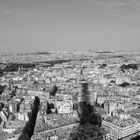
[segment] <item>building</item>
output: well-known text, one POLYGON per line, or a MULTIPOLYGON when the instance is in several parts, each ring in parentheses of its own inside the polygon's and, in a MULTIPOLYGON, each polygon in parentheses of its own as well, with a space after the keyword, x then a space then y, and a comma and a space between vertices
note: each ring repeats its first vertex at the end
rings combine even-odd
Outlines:
POLYGON ((66 101, 68 102, 63 101, 62 102, 58 102, 56 103, 56 107, 58 111, 58 113, 62 114, 65 113, 69 113, 73 112, 73 102, 71 101, 66 101))
POLYGON ((18 113, 18 118, 19 120, 28 121, 29 119, 28 114, 26 113, 18 113))
POLYGON ((113 112, 116 108, 117 104, 115 100, 106 100, 104 103, 104 109, 108 115, 113 115, 113 112))
POLYGON ((17 112, 17 104, 20 102, 18 101, 13 101, 9 104, 9 108, 10 112, 15 113, 17 112))
POLYGON ((106 130, 110 132, 110 136, 112 140, 125 139, 129 140, 130 139, 135 136, 135 134, 139 132, 140 130, 140 124, 138 119, 131 117, 128 115, 124 113, 123 115, 122 113, 120 117, 112 116, 113 117, 108 117, 102 121, 102 127, 106 129, 106 130))

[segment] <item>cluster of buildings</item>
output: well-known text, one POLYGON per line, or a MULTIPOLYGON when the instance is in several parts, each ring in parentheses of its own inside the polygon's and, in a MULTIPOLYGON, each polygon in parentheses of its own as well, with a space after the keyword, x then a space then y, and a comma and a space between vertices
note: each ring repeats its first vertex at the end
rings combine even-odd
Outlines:
MULTIPOLYGON (((3 129, 13 129, 14 133, 19 134, 21 129, 25 124, 28 120, 28 114, 31 110, 34 95, 35 96, 39 96, 41 102, 40 109, 37 120, 38 124, 35 131, 38 131, 38 137, 43 137, 47 138, 48 130, 56 131, 53 129, 62 128, 66 126, 70 126, 78 123, 78 116, 76 113, 75 106, 80 102, 87 102, 92 105, 93 105, 102 118, 102 126, 107 133, 105 135, 105 139, 110 139, 115 140, 123 138, 131 138, 139 134, 140 126, 139 115, 140 91, 139 85, 140 83, 140 74, 139 72, 140 68, 135 69, 129 68, 122 71, 120 66, 134 63, 132 64, 137 64, 135 57, 131 58, 128 56, 124 57, 110 56, 106 55, 102 58, 93 56, 88 56, 88 54, 69 53, 64 53, 64 54, 57 52, 61 55, 59 55, 59 59, 66 55, 68 60, 72 56, 74 57, 68 62, 64 62, 60 64, 55 64, 52 66, 45 66, 41 63, 37 63, 35 68, 27 69, 23 67, 19 67, 18 71, 12 72, 7 72, 2 76, 0 78, 0 85, 6 86, 2 94, 0 94, 0 102, 4 103, 5 107, 11 114, 11 120, 7 119, 7 122, 3 129), (87 83, 87 93, 86 98, 82 91, 83 90, 82 83, 87 83), (56 93, 52 96, 51 92, 56 85, 57 89, 56 93), (37 129, 42 123, 42 129, 37 129)), ((60 139, 55 137, 59 134, 52 133, 56 139, 60 139)), ((41 58, 45 58, 47 57, 41 54, 41 58)), ((35 57, 32 55, 31 60, 35 57)), ((17 57, 24 57, 24 55, 17 57)), ((37 139, 35 136, 34 140, 37 139)), ((11 60, 14 58, 12 56, 11 60)), ((38 61, 40 58, 38 56, 38 61)))

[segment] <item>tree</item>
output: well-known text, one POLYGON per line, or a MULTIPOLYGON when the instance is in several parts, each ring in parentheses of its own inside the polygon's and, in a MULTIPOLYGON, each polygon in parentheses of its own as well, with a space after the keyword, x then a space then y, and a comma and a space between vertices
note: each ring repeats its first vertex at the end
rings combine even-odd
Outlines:
POLYGON ((126 82, 123 82, 123 83, 118 86, 124 87, 129 86, 130 86, 130 83, 126 82))
POLYGON ((55 96, 56 92, 57 92, 58 88, 55 84, 51 90, 50 89, 50 94, 51 96, 55 96))
POLYGON ((99 68, 103 69, 108 66, 106 65, 108 64, 103 63, 104 64, 101 64, 99 68))
POLYGON ((6 87, 6 84, 5 86, 0 85, 0 93, 1 95, 6 87))
POLYGON ((4 103, 0 102, 0 112, 4 107, 4 103))
POLYGON ((56 108, 55 111, 56 115, 58 112, 58 110, 56 108))
POLYGON ((46 113, 48 114, 52 113, 51 108, 49 103, 47 101, 47 108, 46 113))
POLYGON ((120 69, 121 69, 122 72, 126 72, 124 71, 128 69, 138 70, 138 64, 134 64, 136 63, 132 64, 126 64, 128 65, 125 64, 121 65, 120 69))

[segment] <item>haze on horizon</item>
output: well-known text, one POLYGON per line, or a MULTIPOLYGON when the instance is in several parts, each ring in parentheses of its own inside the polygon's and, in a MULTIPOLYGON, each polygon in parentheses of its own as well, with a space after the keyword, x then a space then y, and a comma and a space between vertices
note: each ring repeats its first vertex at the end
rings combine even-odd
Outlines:
POLYGON ((18 52, 51 51, 58 50, 62 51, 81 50, 87 50, 91 49, 96 51, 97 50, 140 50, 140 10, 140 0, 0 0, 0 51, 5 52, 18 52))

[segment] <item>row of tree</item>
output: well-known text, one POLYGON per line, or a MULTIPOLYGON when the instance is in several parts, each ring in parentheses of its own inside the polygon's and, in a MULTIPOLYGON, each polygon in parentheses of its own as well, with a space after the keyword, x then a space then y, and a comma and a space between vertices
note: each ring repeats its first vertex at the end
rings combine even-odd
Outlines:
POLYGON ((126 72, 124 71, 128 69, 138 70, 138 64, 134 64, 136 63, 132 64, 125 64, 121 65, 120 69, 121 69, 122 72, 126 72))

